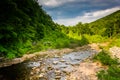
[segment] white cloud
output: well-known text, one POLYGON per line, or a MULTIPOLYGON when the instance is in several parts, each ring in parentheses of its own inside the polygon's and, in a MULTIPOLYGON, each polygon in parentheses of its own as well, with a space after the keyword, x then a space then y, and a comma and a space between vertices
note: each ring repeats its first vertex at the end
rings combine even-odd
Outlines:
POLYGON ((98 11, 85 13, 83 16, 78 16, 74 18, 70 18, 60 19, 54 20, 56 23, 66 25, 66 26, 73 25, 77 24, 78 22, 87 23, 91 22, 103 17, 112 13, 118 10, 120 10, 120 7, 117 7, 113 8, 104 10, 100 10, 98 11))
POLYGON ((76 1, 74 0, 38 0, 39 4, 42 5, 53 7, 55 7, 66 3, 76 1))

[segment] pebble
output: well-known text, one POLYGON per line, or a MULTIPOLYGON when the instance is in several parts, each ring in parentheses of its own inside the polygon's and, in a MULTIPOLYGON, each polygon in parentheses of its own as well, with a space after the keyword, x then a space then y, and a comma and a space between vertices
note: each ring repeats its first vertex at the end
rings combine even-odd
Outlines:
POLYGON ((60 76, 56 76, 55 79, 60 79, 62 77, 60 76))
POLYGON ((52 70, 53 69, 52 66, 48 66, 47 68, 48 70, 52 70))
POLYGON ((39 78, 44 77, 44 73, 42 73, 38 76, 39 78))
POLYGON ((65 60, 61 59, 60 62, 65 62, 65 60))
POLYGON ((53 63, 54 65, 58 64, 58 61, 53 61, 53 63))
POLYGON ((57 75, 61 75, 61 71, 59 70, 55 70, 55 74, 57 75))
POLYGON ((109 49, 110 53, 112 53, 111 56, 115 58, 119 58, 120 60, 120 47, 117 47, 115 46, 109 49))

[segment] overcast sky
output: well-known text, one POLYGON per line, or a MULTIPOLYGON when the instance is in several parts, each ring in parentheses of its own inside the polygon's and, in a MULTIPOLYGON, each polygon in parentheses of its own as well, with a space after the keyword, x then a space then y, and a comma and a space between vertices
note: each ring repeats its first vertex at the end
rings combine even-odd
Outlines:
POLYGON ((44 10, 51 16, 54 21, 55 22, 61 24, 63 24, 67 26, 70 25, 74 25, 78 23, 78 22, 87 23, 94 21, 97 19, 98 19, 114 12, 118 10, 120 10, 120 0, 38 0, 39 4, 42 5, 44 10))

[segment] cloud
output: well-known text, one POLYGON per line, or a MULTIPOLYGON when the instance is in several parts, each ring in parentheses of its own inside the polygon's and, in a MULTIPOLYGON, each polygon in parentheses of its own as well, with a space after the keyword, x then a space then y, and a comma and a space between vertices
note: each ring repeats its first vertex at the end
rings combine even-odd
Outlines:
POLYGON ((44 10, 51 16, 54 21, 60 24, 69 25, 74 25, 78 23, 79 22, 86 23, 90 22, 95 21, 95 20, 105 16, 119 9, 120 9, 120 2, 119 0, 91 0, 93 1, 89 0, 38 0, 39 4, 42 5, 44 10), (118 5, 119 7, 117 7, 118 5))
POLYGON ((117 7, 113 8, 102 10, 97 11, 93 12, 89 12, 85 13, 81 16, 77 16, 73 18, 67 18, 57 19, 53 21, 56 22, 56 23, 66 25, 66 26, 73 25, 77 24, 78 22, 87 23, 92 22, 98 19, 110 14, 118 10, 120 10, 120 7, 117 7))
POLYGON ((70 18, 78 16, 83 15, 83 13, 93 11, 106 9, 111 8, 118 6, 120 6, 120 2, 117 2, 120 0, 91 0, 93 1, 89 0, 37 0, 40 2, 38 3, 42 5, 44 10, 54 19, 66 18, 70 18))
POLYGON ((76 0, 38 0, 39 4, 42 5, 50 7, 54 7, 67 3, 75 1, 76 0))
POLYGON ((74 3, 77 4, 76 3, 80 5, 84 5, 82 4, 87 3, 92 6, 96 5, 96 6, 100 5, 104 6, 102 5, 106 6, 112 4, 120 4, 120 1, 118 0, 91 0, 93 1, 87 0, 38 0, 39 4, 47 7, 56 7, 64 5, 68 4, 66 5, 70 5, 69 4, 71 5, 71 2, 72 2, 75 7, 77 5, 74 5, 74 3))

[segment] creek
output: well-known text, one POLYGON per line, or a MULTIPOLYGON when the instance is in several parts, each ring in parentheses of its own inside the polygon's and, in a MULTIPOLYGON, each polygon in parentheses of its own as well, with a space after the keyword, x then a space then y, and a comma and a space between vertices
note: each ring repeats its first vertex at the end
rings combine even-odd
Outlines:
POLYGON ((18 64, 13 65, 8 67, 0 68, 0 80, 65 80, 67 79, 67 75, 68 75, 72 72, 74 72, 74 67, 79 65, 80 63, 88 58, 92 57, 94 54, 98 53, 98 51, 91 49, 87 50, 84 50, 68 53, 61 56, 47 57, 47 58, 39 56, 33 58, 18 64))

